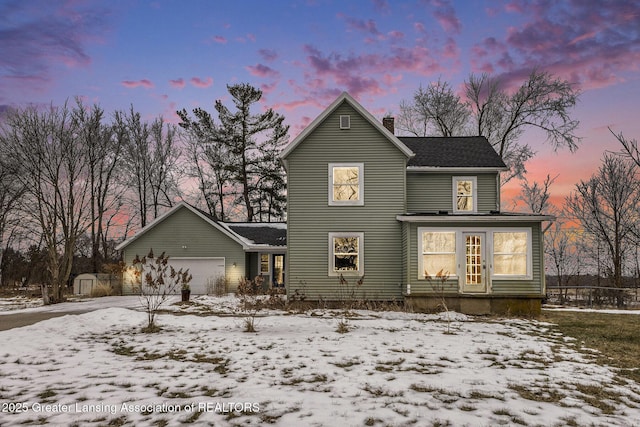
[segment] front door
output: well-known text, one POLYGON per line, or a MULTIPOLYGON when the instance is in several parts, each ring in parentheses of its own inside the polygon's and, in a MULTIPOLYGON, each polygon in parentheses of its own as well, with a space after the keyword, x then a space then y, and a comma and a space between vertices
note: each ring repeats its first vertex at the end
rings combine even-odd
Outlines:
POLYGON ((465 249, 464 270, 462 288, 462 293, 486 293, 488 282, 488 270, 486 264, 486 258, 485 254, 486 248, 486 233, 482 232, 468 232, 463 234, 465 249))
POLYGON ((273 271, 272 269, 273 275, 272 280, 273 286, 280 287, 284 286, 284 276, 285 272, 284 265, 284 255, 280 254, 274 254, 273 257, 273 271))

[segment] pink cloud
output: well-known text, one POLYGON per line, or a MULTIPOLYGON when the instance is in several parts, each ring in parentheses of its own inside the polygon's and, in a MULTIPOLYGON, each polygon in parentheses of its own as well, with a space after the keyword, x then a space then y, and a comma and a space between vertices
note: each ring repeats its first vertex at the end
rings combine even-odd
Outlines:
POLYGON ((183 78, 179 78, 174 80, 169 80, 170 86, 176 88, 180 89, 184 88, 186 84, 183 78))
POLYGON ((387 1, 385 0, 373 0, 375 10, 380 13, 384 15, 388 15, 391 11, 391 9, 387 1))
POLYGON ((506 4, 504 8, 506 12, 511 13, 523 13, 525 10, 523 3, 519 0, 518 0, 506 4))
POLYGON ((220 44, 225 44, 229 41, 224 37, 219 35, 217 35, 213 37, 213 41, 220 44))
POLYGON ((275 78, 279 77, 279 73, 271 68, 262 64, 258 64, 254 66, 250 66, 244 67, 254 76, 264 78, 275 78))
POLYGON ((210 87, 213 83, 213 79, 210 77, 208 77, 204 80, 198 77, 193 77, 188 81, 195 87, 201 88, 205 88, 210 87))
POLYGON ((447 33, 458 34, 460 33, 462 25, 456 14, 454 9, 451 5, 448 0, 437 0, 431 2, 437 9, 432 13, 440 25, 447 33))
POLYGON ((422 34, 424 34, 426 33, 426 29, 423 23, 419 22, 417 22, 413 24, 414 29, 418 32, 422 34))
POLYGON ((326 54, 313 46, 307 45, 302 47, 307 55, 307 62, 299 65, 305 69, 304 75, 306 87, 315 93, 324 98, 327 87, 334 88, 339 88, 339 91, 346 90, 354 96, 373 95, 380 96, 395 90, 394 83, 388 76, 393 75, 398 76, 405 72, 409 72, 421 75, 431 75, 444 72, 450 64, 442 60, 443 53, 439 51, 432 51, 422 46, 404 47, 391 47, 386 54, 380 53, 368 53, 360 55, 353 54, 345 55, 335 52, 326 54))
POLYGON ((278 83, 276 81, 275 83, 267 84, 261 84, 260 87, 260 91, 261 89, 264 94, 269 94, 273 92, 277 87, 278 83))
POLYGON ((147 89, 150 89, 154 87, 154 85, 150 80, 146 79, 142 79, 136 81, 126 80, 121 82, 122 85, 127 88, 132 88, 143 87, 147 89))
POLYGON ((275 60, 278 58, 278 54, 275 50, 265 49, 260 49, 259 51, 258 49, 258 54, 266 61, 270 62, 275 60))
POLYGON ((615 2, 597 5, 587 2, 568 2, 552 3, 539 1, 509 3, 504 10, 522 14, 525 22, 508 29, 502 38, 486 39, 472 47, 471 61, 475 70, 487 70, 493 67, 493 71, 508 78, 517 75, 525 75, 534 67, 542 68, 579 85, 582 90, 609 86, 625 80, 625 73, 637 71, 640 58, 640 37, 637 30, 640 26, 640 14, 631 3, 615 2))
POLYGON ((102 41, 102 35, 109 29, 108 20, 110 11, 100 6, 78 2, 45 2, 35 5, 30 2, 0 2, 0 15, 3 19, 0 49, 0 80, 10 80, 23 86, 23 90, 45 89, 54 78, 52 71, 56 64, 63 64, 70 68, 90 66, 92 60, 87 49, 89 43, 102 41), (28 86, 29 81, 37 82, 37 86, 28 86))
POLYGON ((353 30, 376 36, 381 34, 377 27, 376 23, 373 19, 366 20, 362 20, 342 15, 339 15, 346 20, 347 28, 353 30))

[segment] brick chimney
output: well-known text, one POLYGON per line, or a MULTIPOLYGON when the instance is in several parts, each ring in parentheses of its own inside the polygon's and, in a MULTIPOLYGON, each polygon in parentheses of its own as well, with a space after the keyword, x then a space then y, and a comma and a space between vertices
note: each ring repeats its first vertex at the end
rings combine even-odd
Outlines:
POLYGON ((394 134, 394 117, 383 117, 382 123, 384 127, 388 130, 393 134, 394 134))

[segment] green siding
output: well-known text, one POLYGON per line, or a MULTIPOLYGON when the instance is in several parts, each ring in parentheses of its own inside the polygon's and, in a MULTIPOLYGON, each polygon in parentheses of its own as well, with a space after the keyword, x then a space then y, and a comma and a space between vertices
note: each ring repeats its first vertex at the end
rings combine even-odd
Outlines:
POLYGON ((457 173, 458 174, 420 173, 407 173, 407 206, 408 212, 424 212, 453 211, 453 187, 452 180, 454 176, 477 176, 477 195, 478 199, 477 204, 478 212, 483 213, 487 213, 497 209, 498 197, 498 190, 496 178, 497 173, 483 174, 457 173))
MULTIPOLYGON (((540 223, 536 222, 519 223, 515 222, 476 223, 472 222, 465 223, 455 222, 426 222, 422 223, 410 223, 408 248, 410 253, 408 257, 409 281, 412 294, 433 294, 434 290, 429 280, 419 279, 418 265, 418 227, 437 227, 447 230, 455 229, 463 232, 465 228, 474 230, 483 229, 487 231, 497 231, 502 228, 532 228, 532 280, 502 280, 492 279, 491 294, 496 295, 527 296, 544 294, 543 275, 542 236, 540 223)), ((450 281, 445 292, 458 292, 458 281, 450 281)))
MULTIPOLYGON (((126 264, 130 266, 137 253, 141 257, 148 254, 151 248, 157 256, 164 251, 170 257, 190 258, 205 257, 224 257, 226 274, 229 280, 230 288, 235 289, 240 277, 244 276, 245 270, 245 252, 239 243, 222 233, 186 207, 182 207, 171 214, 125 248, 123 257, 126 264)), ((132 293, 132 281, 125 276, 123 287, 123 293, 132 293)))
MULTIPOLYGON (((328 271, 329 256, 328 232, 345 232, 364 233, 364 283, 359 292, 360 297, 375 299, 392 299, 401 297, 402 268, 402 237, 401 226, 395 216, 405 211, 406 156, 345 101, 331 114, 287 156, 288 170, 288 240, 287 287, 289 294, 297 289, 304 292, 309 298, 337 299, 342 293, 337 277, 329 276, 328 271), (328 206, 328 164, 341 162, 364 163, 364 206, 328 206), (351 115, 351 127, 348 131, 339 129, 339 115, 351 115)), ((348 278, 352 286, 356 278, 348 278)))

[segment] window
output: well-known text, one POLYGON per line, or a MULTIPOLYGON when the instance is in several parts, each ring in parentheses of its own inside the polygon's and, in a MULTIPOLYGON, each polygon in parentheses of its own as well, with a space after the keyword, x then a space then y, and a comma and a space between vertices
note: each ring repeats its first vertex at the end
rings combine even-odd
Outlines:
POLYGON ((270 257, 268 253, 261 253, 260 256, 260 274, 268 274, 270 271, 270 257))
POLYGON ((453 211, 457 213, 462 213, 477 212, 477 177, 453 177, 453 189, 454 199, 453 201, 454 207, 453 211))
POLYGON ((350 164, 329 164, 329 196, 329 205, 333 206, 342 205, 364 205, 364 189, 363 187, 364 179, 363 175, 364 163, 352 163, 350 164))
POLYGON ((526 231, 502 231, 493 233, 493 274, 496 276, 513 276, 526 277, 530 275, 530 234, 526 231))
POLYGON ((350 129, 350 116, 348 115, 341 115, 340 118, 340 129, 350 129))
POLYGON ((360 275, 364 274, 363 261, 363 249, 364 233, 329 233, 329 276, 337 276, 341 274, 347 275, 350 274, 360 275))
POLYGON ((422 280, 435 276, 439 271, 448 272, 449 277, 458 278, 466 284, 482 283, 488 279, 507 280, 531 280, 533 267, 532 228, 502 228, 497 230, 488 228, 472 227, 468 228, 460 227, 445 229, 430 227, 419 227, 417 231, 418 263, 417 279, 422 280))
POLYGON ((451 276, 455 276, 457 271, 456 264, 456 233, 452 231, 423 231, 421 234, 421 257, 420 270, 419 274, 424 278, 429 277, 435 277, 438 272, 448 273, 451 276))

